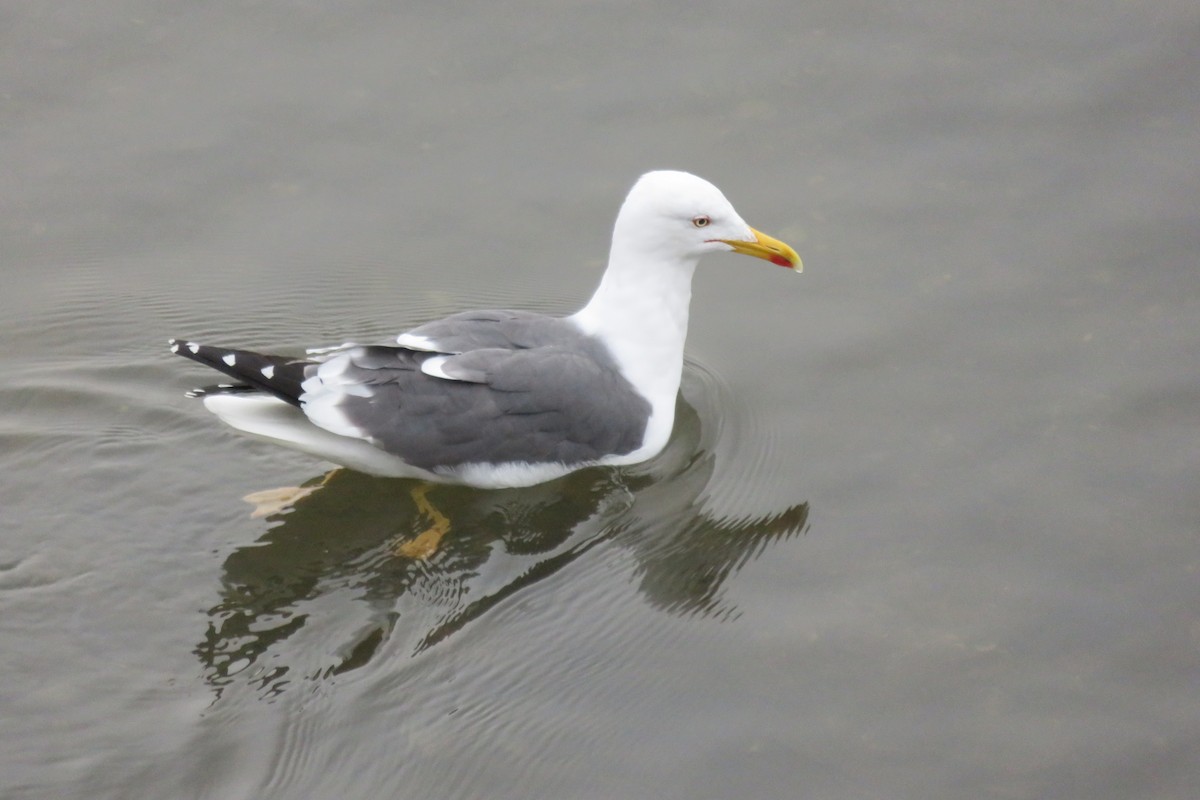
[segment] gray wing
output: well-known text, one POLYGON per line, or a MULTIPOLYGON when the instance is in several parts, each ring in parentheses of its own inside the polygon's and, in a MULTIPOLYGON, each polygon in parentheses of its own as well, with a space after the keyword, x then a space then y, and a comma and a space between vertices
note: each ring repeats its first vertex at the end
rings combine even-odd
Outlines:
POLYGON ((486 310, 464 312, 421 325, 397 337, 397 344, 420 351, 459 354, 487 348, 524 349, 551 345, 575 338, 582 338, 564 320, 531 312, 508 310, 486 310))
MULTIPOLYGON (((312 422, 332 432, 363 438, 414 466, 430 470, 473 463, 554 462, 569 464, 593 461, 606 455, 630 453, 642 444, 651 406, 621 375, 602 344, 581 334, 560 333, 561 344, 520 347, 521 330, 503 332, 504 324, 492 327, 493 342, 508 338, 507 347, 489 347, 449 356, 397 347, 358 347, 317 366, 305 381, 301 404, 312 422), (426 362, 438 360, 432 369, 426 362)), ((479 341, 486 335, 461 329, 442 332, 441 343, 479 341)), ((563 325, 561 321, 542 317, 545 321, 563 325)), ((523 340, 532 345, 532 335, 523 340)))

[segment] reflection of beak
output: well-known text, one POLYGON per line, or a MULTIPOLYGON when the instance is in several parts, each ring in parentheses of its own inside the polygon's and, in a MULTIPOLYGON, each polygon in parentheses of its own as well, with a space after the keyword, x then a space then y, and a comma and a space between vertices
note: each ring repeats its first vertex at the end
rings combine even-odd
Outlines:
POLYGON ((736 252, 767 260, 777 265, 793 269, 797 272, 801 272, 803 267, 800 257, 790 246, 785 243, 751 228, 751 233, 756 237, 753 241, 730 240, 716 240, 728 245, 736 252))

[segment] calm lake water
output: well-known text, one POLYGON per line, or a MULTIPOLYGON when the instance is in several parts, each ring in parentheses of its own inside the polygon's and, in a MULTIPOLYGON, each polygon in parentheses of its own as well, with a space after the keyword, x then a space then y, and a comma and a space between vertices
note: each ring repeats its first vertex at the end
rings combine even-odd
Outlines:
POLYGON ((160 3, 10 3, 0 16, 0 655, 0 796, 7 798, 1088 798, 1195 798, 1200 776, 1200 4, 1183 2, 652 3, 160 3), (570 313, 597 282, 618 202, 641 171, 687 168, 718 183, 750 224, 795 244, 807 263, 801 278, 745 257, 711 257, 698 272, 679 425, 667 453, 641 469, 589 471, 527 491, 433 490, 454 531, 428 562, 397 558, 394 547, 426 526, 405 483, 343 472, 289 513, 252 520, 244 494, 321 479, 328 465, 232 435, 182 392, 211 377, 165 350, 168 336, 275 350, 381 338, 445 313, 484 305, 570 313))

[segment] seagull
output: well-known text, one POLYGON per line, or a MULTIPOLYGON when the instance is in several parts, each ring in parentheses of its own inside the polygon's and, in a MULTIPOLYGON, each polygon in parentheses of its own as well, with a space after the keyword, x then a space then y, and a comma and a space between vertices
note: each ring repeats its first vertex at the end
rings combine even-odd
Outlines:
POLYGON ((517 310, 466 311, 413 328, 386 345, 346 345, 296 358, 171 339, 170 351, 231 376, 235 382, 193 390, 208 410, 237 431, 365 473, 484 488, 524 487, 544 482, 586 467, 631 465, 648 460, 663 450, 671 433, 683 364, 693 273, 705 254, 733 251, 800 272, 802 262, 791 246, 751 228, 714 184, 684 171, 653 171, 639 177, 616 217, 607 267, 592 298, 577 312, 564 318, 517 310))

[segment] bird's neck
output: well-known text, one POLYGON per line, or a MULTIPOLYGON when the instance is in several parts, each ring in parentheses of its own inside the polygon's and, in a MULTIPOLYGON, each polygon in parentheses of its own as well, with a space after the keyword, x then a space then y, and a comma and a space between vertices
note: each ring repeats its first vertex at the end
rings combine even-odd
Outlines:
POLYGON ((571 318, 586 333, 597 336, 606 344, 624 376, 652 405, 656 412, 672 414, 681 376, 695 259, 668 258, 661 253, 643 250, 622 241, 618 228, 608 266, 599 286, 587 305, 571 318))

